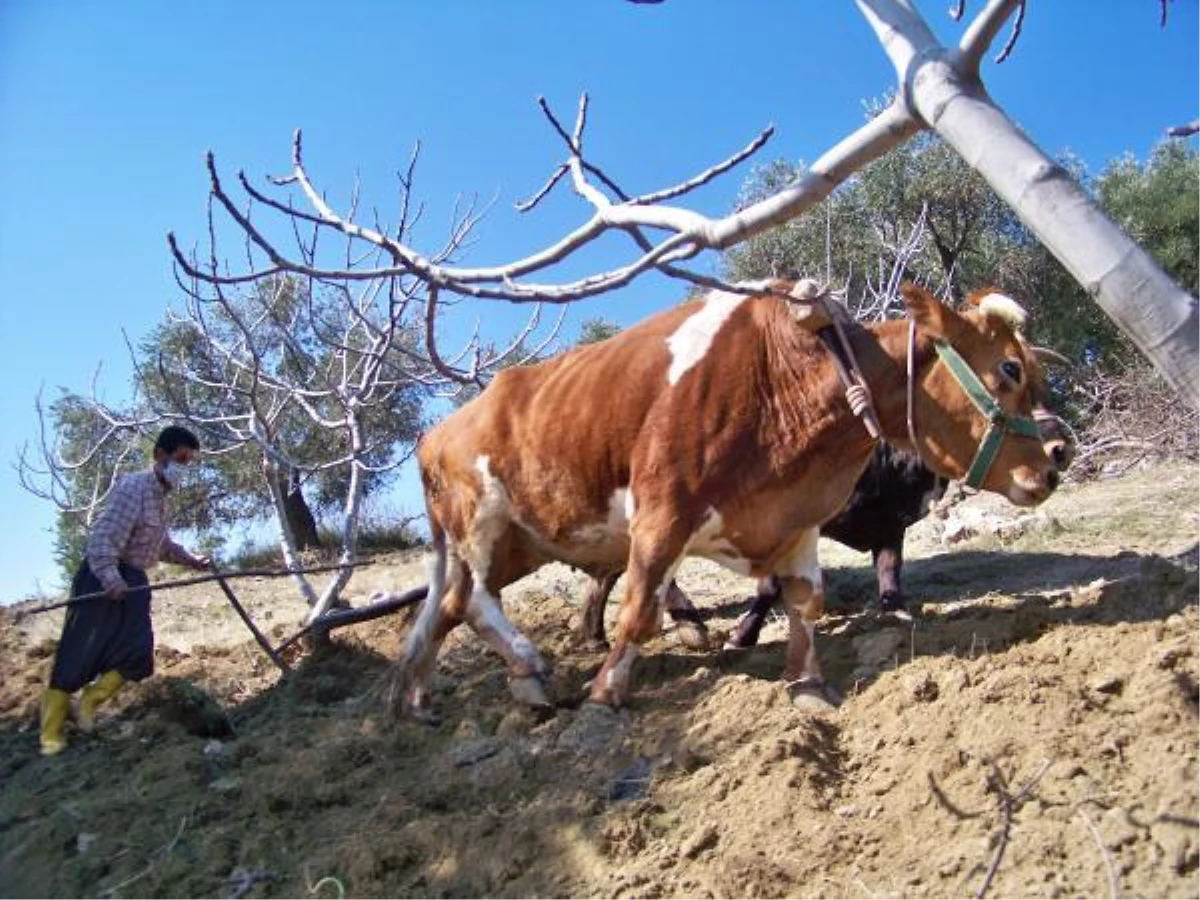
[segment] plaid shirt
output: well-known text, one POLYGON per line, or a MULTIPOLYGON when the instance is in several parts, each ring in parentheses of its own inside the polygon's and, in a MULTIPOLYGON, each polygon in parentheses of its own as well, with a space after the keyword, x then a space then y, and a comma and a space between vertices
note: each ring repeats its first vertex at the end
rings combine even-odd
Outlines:
POLYGON ((145 571, 162 559, 184 565, 190 565, 195 558, 170 538, 167 528, 166 491, 152 468, 124 476, 118 481, 104 508, 92 527, 87 541, 87 559, 91 569, 106 590, 123 583, 117 567, 120 561, 145 571))

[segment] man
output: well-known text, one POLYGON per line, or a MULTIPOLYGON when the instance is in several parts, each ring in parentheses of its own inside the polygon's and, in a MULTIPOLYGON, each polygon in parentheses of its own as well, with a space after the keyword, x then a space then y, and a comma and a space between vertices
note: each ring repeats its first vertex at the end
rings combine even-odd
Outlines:
POLYGON ((170 539, 167 528, 166 495, 178 485, 182 469, 199 449, 199 440, 190 430, 173 425, 162 430, 154 446, 152 467, 121 477, 88 536, 86 557, 72 581, 72 597, 104 591, 104 595, 69 607, 42 706, 40 744, 43 756, 55 755, 65 749, 64 727, 73 691, 83 689, 75 718, 81 731, 92 731, 97 707, 113 697, 127 680, 139 681, 152 674, 154 644, 150 608, 151 595, 146 570, 161 559, 196 569, 205 569, 211 564, 207 557, 193 555, 170 539))

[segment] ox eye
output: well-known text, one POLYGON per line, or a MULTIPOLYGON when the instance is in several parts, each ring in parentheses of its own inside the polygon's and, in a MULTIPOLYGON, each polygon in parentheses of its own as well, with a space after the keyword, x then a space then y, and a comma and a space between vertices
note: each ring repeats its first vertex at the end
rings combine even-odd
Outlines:
POLYGON ((1000 363, 1000 371, 1008 380, 1018 385, 1022 382, 1023 374, 1023 369, 1020 362, 1014 359, 1010 359, 1000 363))

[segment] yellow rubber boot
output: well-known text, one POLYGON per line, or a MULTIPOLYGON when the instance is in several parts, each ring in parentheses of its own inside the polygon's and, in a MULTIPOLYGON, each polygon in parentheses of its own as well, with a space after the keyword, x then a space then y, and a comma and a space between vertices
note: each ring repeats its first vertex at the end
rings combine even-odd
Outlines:
POLYGON ((94 729, 96 711, 99 706, 113 697, 117 694, 125 682, 124 677, 117 671, 113 670, 103 674, 94 682, 83 689, 76 716, 77 726, 84 732, 90 732, 94 729))
POLYGON ((45 693, 42 705, 40 739, 41 752, 43 756, 54 756, 66 748, 66 741, 63 733, 64 727, 69 711, 70 696, 67 692, 56 689, 48 689, 45 693))

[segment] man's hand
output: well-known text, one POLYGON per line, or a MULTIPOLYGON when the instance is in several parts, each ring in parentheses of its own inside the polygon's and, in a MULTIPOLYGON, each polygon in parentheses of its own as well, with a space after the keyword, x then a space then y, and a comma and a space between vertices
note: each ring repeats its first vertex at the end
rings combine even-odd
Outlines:
POLYGON ((109 587, 105 593, 106 597, 113 600, 121 600, 126 594, 128 590, 127 584, 122 580, 109 587))

